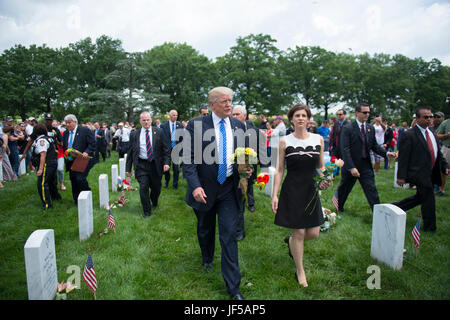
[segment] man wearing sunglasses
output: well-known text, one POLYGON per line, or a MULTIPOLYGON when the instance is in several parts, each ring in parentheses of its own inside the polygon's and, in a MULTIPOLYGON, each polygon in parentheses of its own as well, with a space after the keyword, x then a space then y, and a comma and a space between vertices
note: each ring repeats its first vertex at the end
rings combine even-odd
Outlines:
POLYGON ((413 128, 404 132, 399 147, 399 155, 397 180, 397 184, 402 185, 406 183, 413 183, 416 187, 416 194, 393 204, 406 211, 420 204, 423 221, 423 231, 436 231, 435 200, 435 196, 433 190, 433 184, 442 185, 441 172, 448 175, 447 163, 442 154, 437 138, 429 128, 433 118, 431 111, 428 107, 419 107, 416 111, 416 121, 417 125, 413 128))
POLYGON ((348 124, 342 128, 340 143, 340 149, 344 162, 341 181, 337 191, 338 211, 343 212, 345 203, 348 196, 358 179, 372 210, 374 205, 380 203, 378 193, 375 184, 374 174, 370 156, 370 150, 383 157, 387 156, 396 158, 397 154, 393 152, 388 152, 377 143, 375 136, 375 130, 373 126, 367 122, 370 114, 370 106, 366 104, 359 104, 356 108, 356 120, 348 124))

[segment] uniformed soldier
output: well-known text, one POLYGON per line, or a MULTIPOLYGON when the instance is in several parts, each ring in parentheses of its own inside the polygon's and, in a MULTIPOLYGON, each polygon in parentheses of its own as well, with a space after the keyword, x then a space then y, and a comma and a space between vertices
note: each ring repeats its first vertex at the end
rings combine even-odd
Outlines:
POLYGON ((45 212, 48 209, 53 207, 52 200, 60 200, 61 198, 57 188, 57 157, 56 144, 55 140, 47 135, 48 132, 46 126, 42 124, 37 124, 34 128, 34 133, 37 137, 32 146, 32 162, 36 169, 37 181, 37 187, 42 203, 42 208, 45 212))

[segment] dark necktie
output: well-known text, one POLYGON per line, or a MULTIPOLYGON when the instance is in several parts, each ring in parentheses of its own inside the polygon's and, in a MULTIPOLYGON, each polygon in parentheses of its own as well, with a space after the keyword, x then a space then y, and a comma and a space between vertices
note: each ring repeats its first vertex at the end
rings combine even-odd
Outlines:
POLYGON ((218 173, 217 181, 221 184, 225 183, 227 172, 227 163, 226 158, 227 160, 226 152, 227 148, 226 133, 224 122, 225 123, 224 119, 223 118, 220 122, 220 142, 219 147, 221 150, 220 154, 221 156, 219 160, 218 173))
POLYGON ((427 130, 425 130, 425 133, 428 146, 431 156, 431 168, 433 168, 435 163, 435 154, 432 142, 430 138, 427 130))
POLYGON ((148 161, 151 161, 153 157, 152 152, 152 146, 150 140, 149 131, 150 130, 146 129, 146 141, 147 157, 148 161))
POLYGON ((362 156, 363 158, 367 158, 366 140, 366 135, 365 131, 364 124, 361 124, 361 133, 363 142, 362 149, 362 156))

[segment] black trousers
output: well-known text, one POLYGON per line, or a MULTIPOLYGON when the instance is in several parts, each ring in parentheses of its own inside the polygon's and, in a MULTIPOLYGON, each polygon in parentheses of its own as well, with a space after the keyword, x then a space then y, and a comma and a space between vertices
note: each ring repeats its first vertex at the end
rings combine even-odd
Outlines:
POLYGON ((42 202, 42 208, 45 209, 52 207, 52 200, 60 200, 61 198, 57 188, 57 161, 49 161, 44 164, 42 175, 38 177, 37 182, 37 186, 38 192, 42 202))
POLYGON ((141 204, 145 215, 147 216, 151 214, 151 205, 152 203, 155 207, 158 203, 158 199, 161 192, 161 177, 158 175, 155 163, 155 161, 151 161, 143 160, 139 158, 138 163, 135 169, 135 175, 137 180, 139 184, 139 189, 141 204), (149 189, 151 190, 149 194, 149 189))
POLYGON ((358 179, 368 202, 372 211, 375 204, 379 204, 380 202, 379 196, 375 184, 374 174, 370 162, 370 158, 369 158, 363 163, 360 168, 357 168, 360 174, 359 178, 353 177, 348 170, 342 170, 342 176, 340 184, 337 191, 338 193, 338 197, 339 211, 343 211, 345 203, 353 187, 358 179))
POLYGON ((203 263, 213 263, 215 246, 216 214, 218 217, 219 238, 221 247, 221 270, 226 286, 228 292, 233 295, 239 292, 241 276, 238 260, 238 247, 236 237, 236 231, 238 210, 238 204, 234 192, 232 179, 228 178, 221 187, 221 189, 214 205, 210 211, 204 211, 194 210, 197 218, 197 235, 201 251, 203 263))
MULTIPOLYGON (((171 168, 173 172, 173 179, 172 183, 173 187, 177 187, 178 186, 179 174, 180 170, 179 169, 180 166, 176 164, 172 163, 171 168)), ((170 170, 169 170, 164 173, 166 185, 167 183, 167 186, 170 180, 170 170)))
POLYGON ((436 229, 435 199, 434 191, 432 186, 427 187, 416 185, 416 189, 417 191, 415 195, 406 198, 398 202, 392 203, 405 211, 406 211, 415 207, 421 204, 421 209, 423 221, 423 231, 435 231, 436 229))
POLYGON ((129 142, 124 142, 120 141, 118 145, 118 148, 119 158, 123 158, 125 153, 126 154, 127 154, 129 146, 129 142))
POLYGON ((85 172, 82 173, 69 170, 69 177, 71 181, 72 189, 72 194, 74 201, 77 206, 78 203, 78 198, 79 194, 83 191, 90 191, 91 189, 88 183, 87 179, 88 173, 89 175, 90 168, 88 167, 85 172))

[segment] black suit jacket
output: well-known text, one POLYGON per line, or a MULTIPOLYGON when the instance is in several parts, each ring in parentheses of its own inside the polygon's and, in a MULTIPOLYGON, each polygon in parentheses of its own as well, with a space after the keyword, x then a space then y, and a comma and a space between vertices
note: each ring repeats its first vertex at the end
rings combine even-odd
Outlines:
MULTIPOLYGON (((168 144, 171 149, 171 130, 169 126, 169 121, 168 121, 161 124, 160 127, 163 131, 168 144)), ((176 121, 175 124, 175 130, 179 129, 183 130, 184 128, 182 124, 180 122, 176 121)), ((180 138, 177 144, 181 142, 182 140, 182 136, 180 136, 180 138)))
MULTIPOLYGON (((75 137, 73 137, 72 148, 76 149, 82 153, 86 152, 90 156, 92 157, 89 162, 88 166, 86 170, 90 170, 96 162, 95 157, 94 159, 94 154, 96 150, 96 145, 94 133, 89 128, 78 125, 76 131, 75 137)), ((63 135, 63 153, 68 149, 68 144, 70 132, 66 130, 63 135)), ((69 171, 73 162, 74 161, 65 160, 66 166, 66 171, 69 171)))
MULTIPOLYGON (((188 163, 183 162, 183 175, 186 179, 188 184, 186 194, 186 203, 194 209, 201 211, 208 211, 214 206, 218 193, 220 189, 220 185, 217 181, 218 171, 218 163, 207 164, 202 160, 200 164, 194 163, 194 145, 195 141, 202 143, 201 148, 202 156, 204 151, 207 147, 211 148, 211 143, 215 143, 217 147, 215 135, 208 141, 203 141, 203 134, 208 130, 214 130, 214 126, 212 118, 212 113, 208 115, 190 120, 186 128, 191 138, 190 154, 188 163), (197 187, 202 187, 207 195, 206 204, 198 202, 193 197, 192 193, 197 187), (199 140, 199 134, 201 137, 199 140)), ((242 203, 242 195, 241 191, 238 187, 239 179, 238 165, 233 163, 233 172, 232 176, 235 196, 239 210, 241 209, 242 203)), ((245 133, 245 127, 242 122, 234 118, 230 117, 230 123, 233 133, 240 128, 245 133)), ((236 135, 234 137, 234 150, 238 147, 236 135)), ((218 147, 211 152, 216 156, 214 151, 218 149, 218 147)))
MULTIPOLYGON (((164 136, 163 130, 155 126, 151 127, 152 140, 152 144, 153 160, 155 163, 158 175, 162 177, 164 165, 170 165, 170 149, 164 136)), ((132 166, 133 164, 136 170, 139 159, 140 147, 140 136, 142 128, 136 130, 131 132, 130 139, 129 149, 127 153, 128 154, 126 162, 126 172, 131 172, 132 166)), ((136 171, 135 174, 137 177, 140 173, 136 171)))
MULTIPOLYGON (((96 139, 96 143, 98 150, 104 150, 106 147, 105 131, 101 128, 99 128, 97 132, 97 136, 98 135, 101 137, 96 139)), ((95 129, 94 132, 94 138, 95 136, 95 129)))
POLYGON ((434 133, 430 138, 435 139, 438 150, 435 165, 433 169, 431 167, 431 155, 429 151, 428 145, 423 135, 417 125, 416 126, 403 132, 401 141, 398 146, 399 150, 397 179, 403 179, 418 186, 432 187, 433 184, 442 185, 441 172, 444 173, 447 166, 447 164, 441 152, 439 145, 439 141, 434 133))
POLYGON ((377 144, 375 136, 375 128, 370 124, 366 122, 366 150, 367 158, 362 158, 363 138, 361 132, 361 130, 356 121, 355 121, 346 125, 341 129, 340 146, 340 151, 344 161, 344 169, 347 170, 354 168, 360 169, 362 164, 368 159, 371 167, 372 165, 370 159, 370 150, 385 158, 386 154, 386 150, 377 144))
POLYGON ((333 129, 330 135, 330 140, 329 144, 330 148, 330 155, 333 156, 340 158, 341 156, 339 145, 340 141, 340 136, 342 132, 343 127, 351 122, 345 118, 341 128, 339 121, 336 120, 335 125, 334 123, 333 129), (339 143, 337 143, 338 141, 339 139, 339 143))

